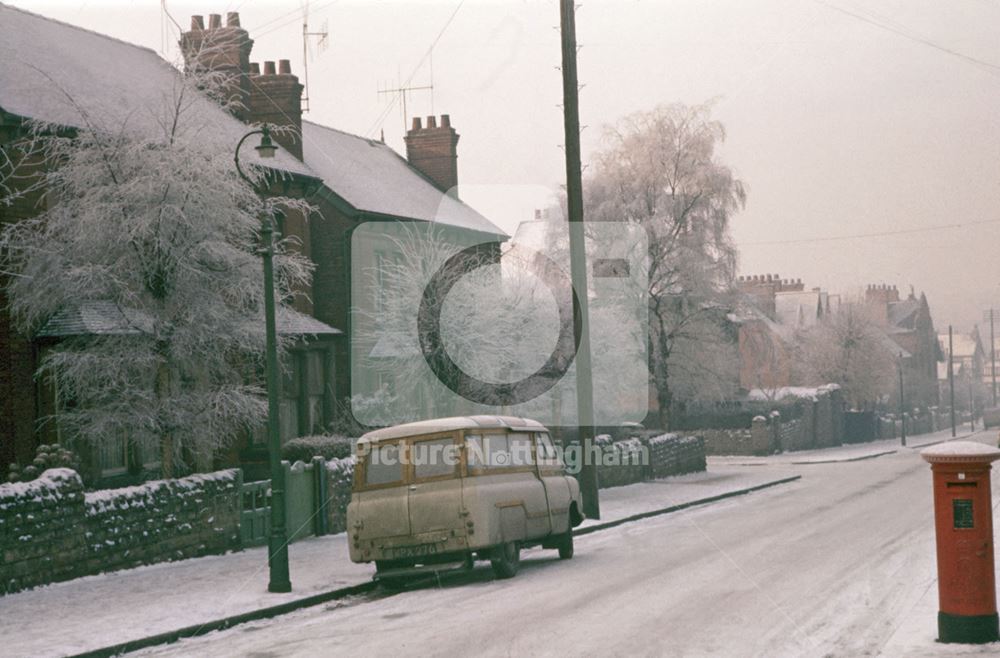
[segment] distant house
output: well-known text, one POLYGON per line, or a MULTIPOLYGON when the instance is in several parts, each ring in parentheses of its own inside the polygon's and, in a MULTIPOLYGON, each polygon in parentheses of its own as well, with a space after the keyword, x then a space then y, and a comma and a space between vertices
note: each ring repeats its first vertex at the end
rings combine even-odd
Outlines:
MULTIPOLYGON (((800 279, 782 279, 778 274, 770 275, 739 276, 736 283, 742 299, 731 319, 739 328, 741 387, 747 390, 776 388, 796 384, 790 361, 795 332, 809 328, 840 311, 843 305, 842 296, 817 288, 806 290, 800 279)), ((938 361, 941 357, 926 297, 912 295, 901 301, 897 288, 884 285, 869 285, 866 290, 863 302, 872 319, 886 353, 892 358, 900 358, 903 364, 907 398, 914 405, 935 404, 939 396, 936 383, 938 361)))
MULTIPOLYGON (((274 160, 258 161, 274 172, 274 192, 311 200, 319 211, 309 217, 291 213, 281 218, 279 231, 299 238, 302 252, 317 265, 311 287, 295 302, 294 312, 279 317, 279 330, 298 337, 282 387, 281 432, 283 439, 324 431, 336 413, 337 400, 350 394, 350 282, 352 263, 363 257, 368 263, 393 243, 364 246, 372 253, 352 254, 351 233, 359 224, 370 221, 432 222, 494 244, 507 238, 502 231, 456 197, 458 135, 446 115, 428 118, 426 127, 418 118, 407 135, 407 160, 382 143, 302 120, 301 87, 287 60, 256 65, 248 61, 253 42, 234 11, 228 14, 224 26, 220 15, 192 17, 191 29, 182 35, 181 44, 188 66, 204 66, 232 75, 231 93, 245 108, 230 114, 206 98, 195 99, 189 111, 198 112, 207 136, 222 149, 232 150, 251 124, 266 122, 292 129, 275 137, 282 147, 274 160)), ((180 73, 151 50, 0 4, 0 149, 20 139, 33 119, 73 128, 93 125, 115 130, 127 120, 132 129, 155 129, 156 109, 175 87, 180 73)), ((67 333, 119 327, 126 310, 84 305, 52 320, 38 336, 23 336, 14 331, 6 311, 0 310, 0 470, 12 461, 29 461, 37 443, 59 440, 58 432, 40 430, 37 420, 56 404, 54 395, 37 387, 33 377, 41 351, 67 333)), ((220 458, 221 463, 261 464, 266 457, 263 443, 253 437, 220 458)), ((46 199, 35 197, 0 206, 0 224, 34 216, 46 199)), ((134 457, 124 450, 104 450, 99 465, 106 475, 119 474, 134 457)), ((250 147, 240 152, 243 160, 258 157, 250 147)), ((7 306, 0 292, 0 308, 7 306)), ((147 454, 139 462, 156 458, 147 454)))
POLYGON ((900 299, 898 287, 883 284, 866 286, 865 301, 878 325, 903 353, 904 377, 908 402, 914 405, 934 405, 939 401, 937 381, 938 364, 942 357, 927 298, 922 292, 918 298, 912 290, 906 299, 900 299))
POLYGON ((970 333, 952 332, 951 341, 947 333, 938 335, 937 339, 943 358, 937 368, 937 381, 940 399, 945 402, 950 400, 949 360, 952 365, 955 388, 956 407, 968 408, 970 397, 970 386, 972 398, 976 401, 977 408, 981 408, 992 379, 989 364, 989 354, 984 346, 976 326, 970 333))

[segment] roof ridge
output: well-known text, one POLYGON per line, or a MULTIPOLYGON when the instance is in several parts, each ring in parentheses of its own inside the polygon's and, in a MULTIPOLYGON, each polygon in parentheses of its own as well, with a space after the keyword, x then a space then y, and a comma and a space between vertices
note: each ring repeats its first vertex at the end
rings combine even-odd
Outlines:
POLYGON ((110 41, 114 41, 130 47, 148 52, 171 68, 175 68, 170 62, 160 56, 158 52, 147 46, 137 44, 87 28, 24 9, 23 8, 0 2, 0 8, 16 11, 26 15, 57 24, 94 35, 110 41))
POLYGON ((493 222, 480 211, 457 196, 451 196, 446 191, 442 191, 429 177, 413 165, 404 157, 393 148, 381 141, 365 137, 343 130, 308 120, 303 119, 303 124, 309 124, 317 128, 330 131, 366 142, 371 146, 383 148, 396 158, 412 173, 420 178, 440 194, 450 199, 471 211, 487 222, 499 229, 493 222))
POLYGON ((335 132, 367 142, 376 145, 382 145, 391 150, 395 151, 385 143, 375 139, 366 137, 337 128, 303 118, 302 121, 303 124, 310 124, 318 128, 335 132))

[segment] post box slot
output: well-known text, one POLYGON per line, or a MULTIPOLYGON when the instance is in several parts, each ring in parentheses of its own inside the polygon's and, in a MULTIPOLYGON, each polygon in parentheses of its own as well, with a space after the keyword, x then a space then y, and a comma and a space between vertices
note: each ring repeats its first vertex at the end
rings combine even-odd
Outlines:
POLYGON ((955 499, 952 501, 953 511, 953 527, 956 529, 969 529, 974 528, 973 507, 973 499, 955 499))
POLYGON ((976 487, 978 482, 948 482, 947 485, 948 488, 961 487, 976 487))

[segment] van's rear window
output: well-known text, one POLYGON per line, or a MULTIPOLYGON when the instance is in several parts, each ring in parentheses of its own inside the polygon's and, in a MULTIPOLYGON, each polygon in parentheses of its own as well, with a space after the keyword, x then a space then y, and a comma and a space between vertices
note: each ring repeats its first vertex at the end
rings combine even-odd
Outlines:
POLYGON ((365 465, 365 485, 379 485, 403 481, 403 466, 400 456, 399 444, 389 443, 374 446, 367 455, 365 465))

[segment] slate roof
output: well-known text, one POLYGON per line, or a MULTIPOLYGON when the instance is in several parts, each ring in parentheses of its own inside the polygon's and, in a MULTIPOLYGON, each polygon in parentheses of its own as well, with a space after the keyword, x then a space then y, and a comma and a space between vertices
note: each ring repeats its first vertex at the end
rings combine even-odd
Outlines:
POLYGON ((85 335, 135 335, 152 331, 152 319, 140 311, 120 308, 116 303, 108 301, 93 301, 82 303, 74 307, 65 309, 53 315, 36 335, 37 338, 61 338, 85 335))
POLYGON ((888 315, 889 323, 894 326, 907 329, 911 329, 915 328, 915 321, 917 313, 920 308, 920 302, 915 299, 908 299, 898 302, 892 302, 888 304, 888 315))
POLYGON ((303 336, 307 335, 316 336, 341 335, 342 331, 324 323, 311 316, 307 315, 286 307, 278 309, 276 320, 276 327, 279 334, 303 336))
MULTIPOLYGON (((55 314, 36 335, 37 338, 63 338, 88 335, 136 335, 152 331, 153 320, 149 315, 139 310, 124 308, 113 302, 107 301, 93 301, 82 303, 74 307, 65 309, 55 314)), ((276 323, 279 334, 291 336, 325 336, 342 334, 342 332, 312 317, 288 308, 283 307, 278 309, 276 323)))
POLYGON ((303 153, 306 164, 322 178, 326 186, 356 209, 361 211, 438 223, 504 237, 505 233, 474 209, 457 199, 442 192, 391 148, 379 141, 365 138, 303 120, 303 153))
MULTIPOLYGON (((180 73, 152 50, 0 3, 0 109, 12 115, 70 127, 85 127, 90 123, 99 128, 117 132, 124 126, 143 135, 163 134, 159 121, 164 115, 164 102, 171 99, 180 82, 180 73)), ((249 128, 208 99, 199 95, 190 97, 191 104, 185 112, 198 114, 199 139, 216 141, 220 147, 232 150, 249 128)), ((281 149, 273 160, 261 161, 253 148, 244 148, 240 160, 265 164, 272 169, 316 177, 307 166, 281 149)))

